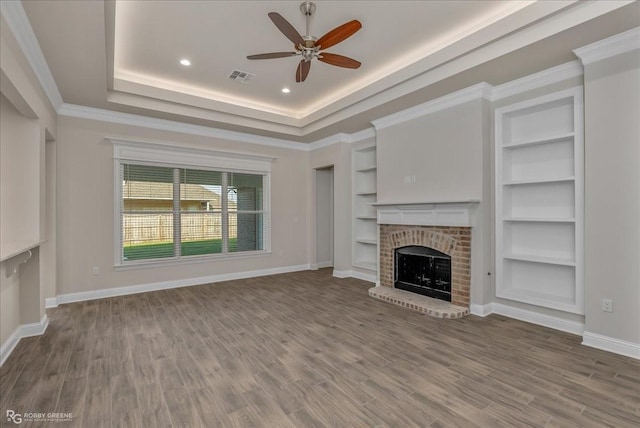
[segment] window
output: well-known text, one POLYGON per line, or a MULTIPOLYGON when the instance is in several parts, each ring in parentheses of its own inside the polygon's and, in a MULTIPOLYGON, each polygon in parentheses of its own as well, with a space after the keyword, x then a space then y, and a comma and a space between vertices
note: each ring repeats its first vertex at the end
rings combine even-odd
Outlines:
POLYGON ((116 142, 115 147, 117 227, 116 252, 116 265, 132 265, 163 261, 232 256, 239 254, 263 253, 269 251, 269 164, 260 158, 256 161, 249 154, 236 158, 225 158, 208 151, 186 153, 182 150, 170 153, 163 147, 156 152, 142 151, 138 153, 127 145, 125 150, 116 142), (193 163, 187 166, 148 161, 172 158, 193 163), (123 153, 141 160, 120 159, 123 153), (255 171, 246 168, 256 166, 255 171), (234 170, 233 166, 243 167, 234 170))

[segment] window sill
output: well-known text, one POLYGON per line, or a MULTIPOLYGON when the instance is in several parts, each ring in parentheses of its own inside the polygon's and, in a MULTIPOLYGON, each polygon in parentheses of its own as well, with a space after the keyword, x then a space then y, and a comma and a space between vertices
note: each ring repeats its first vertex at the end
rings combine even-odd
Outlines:
POLYGON ((235 253, 219 254, 200 256, 194 256, 177 259, 158 260, 148 261, 140 261, 125 263, 116 263, 113 268, 117 271, 124 271, 131 270, 152 268, 170 266, 177 266, 210 262, 230 260, 270 256, 271 250, 264 250, 262 251, 239 252, 235 253))

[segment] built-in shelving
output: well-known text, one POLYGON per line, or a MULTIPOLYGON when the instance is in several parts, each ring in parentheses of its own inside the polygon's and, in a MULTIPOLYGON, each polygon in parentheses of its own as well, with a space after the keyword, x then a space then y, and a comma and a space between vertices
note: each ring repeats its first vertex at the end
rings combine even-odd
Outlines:
POLYGON ((583 119, 582 88, 579 87, 495 109, 496 139, 496 293, 497 297, 579 314, 584 313, 583 270, 583 119))
POLYGON ((575 219, 571 218, 536 218, 532 217, 528 218, 524 217, 520 217, 518 218, 503 218, 503 221, 508 222, 535 222, 542 223, 546 222, 555 223, 575 223, 575 219))
POLYGON ((377 173, 376 147, 374 142, 366 142, 354 147, 352 151, 353 193, 353 221, 352 225, 353 233, 352 264, 356 267, 373 271, 377 271, 377 223, 376 210, 373 205, 376 201, 377 195, 376 181, 377 173))
POLYGON ((548 137, 542 138, 528 139, 530 140, 525 139, 518 141, 514 141, 510 143, 502 145, 503 149, 520 148, 527 146, 530 146, 556 143, 565 140, 571 139, 575 136, 574 132, 567 132, 569 133, 560 134, 548 137))
POLYGON ((507 181, 502 184, 508 186, 515 186, 529 184, 557 183, 562 182, 566 182, 575 181, 575 176, 570 176, 572 177, 558 178, 547 179, 537 180, 527 180, 507 181))

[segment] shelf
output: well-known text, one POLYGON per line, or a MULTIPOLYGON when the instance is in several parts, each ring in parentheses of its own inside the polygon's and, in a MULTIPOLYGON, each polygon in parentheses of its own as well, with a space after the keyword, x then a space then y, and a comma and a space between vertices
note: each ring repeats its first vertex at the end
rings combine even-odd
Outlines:
POLYGON ((530 290, 523 291, 518 289, 509 288, 505 288, 495 294, 496 296, 505 299, 521 302, 526 304, 539 306, 566 312, 578 314, 579 315, 584 314, 584 311, 577 306, 573 297, 560 297, 546 293, 540 293, 530 290))
POLYGON ((549 264, 567 266, 574 266, 576 265, 575 261, 566 259, 562 259, 547 257, 543 257, 527 255, 506 255, 502 258, 507 259, 534 263, 549 264))
POLYGON ((534 263, 527 261, 505 259, 503 269, 504 278, 506 285, 496 291, 496 296, 526 303, 576 313, 582 312, 582 308, 576 304, 576 288, 575 284, 577 271, 574 266, 542 263, 534 263))
POLYGON ((360 173, 375 171, 377 170, 377 167, 375 166, 372 166, 368 167, 364 167, 356 170, 356 172, 362 172, 360 173))
POLYGON ((568 133, 562 134, 556 136, 544 138, 540 138, 529 140, 525 140, 503 145, 502 147, 505 149, 510 149, 529 146, 539 145, 546 144, 555 143, 573 138, 575 134, 572 132, 568 133))
POLYGON ((377 240, 373 239, 362 239, 356 238, 355 242, 367 245, 377 245, 377 240))
POLYGON ((559 223, 575 223, 575 219, 555 218, 503 218, 503 221, 510 222, 538 222, 559 223))
POLYGON ((532 184, 560 183, 565 182, 570 182, 575 181, 574 175, 569 177, 560 178, 542 179, 518 180, 503 182, 503 186, 514 186, 532 184))
POLYGON ((507 186, 503 188, 503 203, 504 209, 502 215, 508 219, 556 219, 573 220, 575 217, 575 209, 574 202, 575 198, 574 181, 563 181, 560 182, 531 183, 513 186, 507 186))
POLYGON ((550 222, 546 223, 524 222, 510 222, 505 225, 500 243, 504 249, 503 258, 514 257, 534 258, 538 260, 575 260, 576 255, 575 234, 574 224, 568 223, 550 222))
POLYGON ((8 243, 14 245, 6 245, 2 247, 2 252, 0 258, 0 262, 3 262, 19 255, 26 252, 30 251, 46 242, 46 240, 37 240, 32 242, 8 243))
POLYGON ((576 172, 575 159, 575 149, 572 141, 562 140, 553 144, 537 145, 524 146, 517 150, 511 150, 504 153, 503 160, 503 168, 501 168, 503 182, 517 182, 527 180, 548 180, 559 178, 574 177, 576 172))

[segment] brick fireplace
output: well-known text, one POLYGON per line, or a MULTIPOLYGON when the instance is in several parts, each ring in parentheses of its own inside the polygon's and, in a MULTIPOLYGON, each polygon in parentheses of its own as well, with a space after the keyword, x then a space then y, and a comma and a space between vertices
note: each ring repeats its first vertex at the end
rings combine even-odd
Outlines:
POLYGON ((429 247, 451 256, 451 269, 452 277, 451 304, 469 307, 470 289, 470 272, 471 228, 455 226, 428 226, 380 224, 380 286, 393 287, 394 281, 394 251, 399 248, 414 245, 429 247))
MULTIPOLYGON (((459 318, 469 313, 471 288, 472 224, 473 212, 479 201, 464 201, 462 202, 445 202, 390 204, 376 203, 377 221, 379 228, 379 268, 378 285, 369 290, 369 294, 373 297, 437 317, 446 318, 459 318), (441 257, 450 258, 450 299, 441 296, 427 297, 422 294, 433 295, 423 289, 415 290, 398 281, 397 286, 405 289, 396 288, 394 274, 396 250, 406 247, 409 251, 419 247, 426 247, 427 251, 443 253, 441 257)), ((418 275, 418 282, 422 281, 423 288, 426 282, 424 275, 418 275)), ((449 285, 447 281, 447 294, 449 285)))

